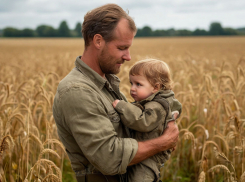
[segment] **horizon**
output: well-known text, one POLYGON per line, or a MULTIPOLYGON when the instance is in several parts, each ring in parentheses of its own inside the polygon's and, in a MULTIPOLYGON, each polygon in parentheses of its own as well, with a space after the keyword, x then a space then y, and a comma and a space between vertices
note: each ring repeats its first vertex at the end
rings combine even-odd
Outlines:
MULTIPOLYGON (((29 29, 36 30, 37 27, 42 25, 54 27, 52 28, 57 29, 59 28, 59 25, 56 27, 51 26, 53 25, 45 24, 46 23, 38 25, 34 28, 27 27, 21 28, 20 28, 12 26, 8 26, 1 28, 0 29, 0 30, 4 30, 6 28, 13 28, 21 30, 25 29, 29 29)), ((146 25, 142 27, 137 27, 137 29, 141 29, 147 26, 151 28, 153 30, 151 31, 162 30, 168 30, 172 29, 177 30, 186 30, 195 31, 196 29, 200 29, 204 30, 209 31, 209 27, 207 29, 197 28, 193 30, 187 29, 181 29, 181 28, 179 29, 171 27, 164 29, 159 28, 157 29, 152 28, 151 26, 146 25)), ((244 29, 245 27, 245 25, 237 28, 231 27, 227 27, 223 26, 221 22, 210 22, 209 26, 210 24, 211 26, 211 23, 220 23, 223 29, 224 28, 231 28, 236 30, 239 29, 244 29)), ((69 22, 68 22, 65 20, 61 20, 60 24, 62 21, 66 21, 66 23, 67 23, 70 30, 73 30, 75 27, 77 23, 81 23, 82 25, 82 22, 78 22, 72 27, 69 26, 69 22)))

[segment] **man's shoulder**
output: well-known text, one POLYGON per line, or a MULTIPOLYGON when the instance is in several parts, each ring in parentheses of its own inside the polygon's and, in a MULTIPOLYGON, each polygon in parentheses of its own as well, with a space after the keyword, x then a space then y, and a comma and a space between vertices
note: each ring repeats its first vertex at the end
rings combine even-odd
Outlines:
POLYGON ((86 89, 91 88, 92 84, 92 82, 76 68, 73 68, 70 73, 65 76, 59 83, 57 90, 58 92, 62 93, 72 88, 78 88, 78 87, 82 89, 86 89))

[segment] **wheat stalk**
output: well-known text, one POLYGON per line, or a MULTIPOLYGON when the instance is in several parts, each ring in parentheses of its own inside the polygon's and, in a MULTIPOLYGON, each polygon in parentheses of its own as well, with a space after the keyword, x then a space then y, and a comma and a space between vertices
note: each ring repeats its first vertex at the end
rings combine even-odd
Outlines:
POLYGON ((14 146, 14 141, 11 135, 7 135, 3 137, 0 143, 0 154, 3 155, 6 151, 7 153, 7 151, 11 153, 14 146))
POLYGON ((60 159, 60 157, 58 153, 53 150, 49 149, 43 149, 39 155, 38 159, 40 160, 43 154, 48 153, 50 153, 54 155, 60 159))
POLYGON ((245 182, 245 172, 243 172, 243 174, 241 176, 240 180, 241 182, 245 182))
POLYGON ((57 178, 57 176, 53 174, 50 174, 46 176, 43 180, 45 182, 45 181, 49 182, 51 180, 53 182, 62 182, 59 178, 58 176, 57 178))
POLYGON ((224 141, 223 142, 228 156, 229 152, 229 146, 227 142, 224 137, 223 137, 219 135, 216 135, 212 138, 215 139, 216 138, 222 140, 220 141, 224 141))
MULTIPOLYGON (((194 126, 193 129, 195 128, 199 128, 202 129, 203 132, 206 136, 206 130, 204 126, 200 124, 198 124, 194 126)), ((208 136, 204 137, 207 138, 208 138, 208 136)))
POLYGON ((217 149, 218 147, 218 145, 213 141, 206 141, 204 144, 203 151, 202 152, 202 156, 203 158, 206 147, 208 144, 213 144, 217 149))
POLYGON ((47 140, 43 143, 43 147, 44 146, 51 143, 53 144, 57 144, 60 148, 61 146, 61 149, 65 152, 66 152, 64 146, 63 145, 59 140, 55 139, 49 139, 47 140))
POLYGON ((199 182, 205 182, 205 172, 203 171, 199 174, 198 181, 199 182))
MULTIPOLYGON (((62 174, 60 170, 54 163, 54 162, 51 161, 46 159, 39 159, 30 170, 25 178, 25 180, 28 180, 28 176, 29 177, 31 178, 33 174, 34 169, 39 169, 40 167, 42 168, 46 168, 45 173, 49 175, 50 174, 54 174, 52 168, 54 168, 57 175, 55 175, 61 182, 62 180, 62 174)), ((38 174, 34 175, 39 179, 40 178, 39 173, 38 171, 38 174)), ((47 175, 46 176, 47 178, 47 175)))
POLYGON ((223 165, 218 165, 214 166, 208 170, 208 172, 212 172, 218 169, 223 169, 224 170, 231 175, 231 173, 227 167, 223 165))
POLYGON ((219 78, 219 79, 224 78, 229 78, 230 79, 232 83, 234 88, 236 88, 236 83, 233 73, 230 71, 224 71, 219 78))

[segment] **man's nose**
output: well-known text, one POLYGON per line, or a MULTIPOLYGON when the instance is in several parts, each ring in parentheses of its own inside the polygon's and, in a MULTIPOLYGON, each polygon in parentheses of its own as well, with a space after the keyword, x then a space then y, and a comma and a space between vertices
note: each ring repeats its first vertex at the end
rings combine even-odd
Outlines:
POLYGON ((123 59, 127 61, 130 61, 131 60, 130 51, 129 50, 125 50, 125 52, 123 56, 123 59))

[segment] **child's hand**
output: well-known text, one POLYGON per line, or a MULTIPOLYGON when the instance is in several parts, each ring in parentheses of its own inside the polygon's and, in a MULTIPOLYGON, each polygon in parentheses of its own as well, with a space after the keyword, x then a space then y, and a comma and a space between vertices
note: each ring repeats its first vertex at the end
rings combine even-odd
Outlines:
POLYGON ((120 100, 115 100, 112 104, 114 108, 115 108, 119 101, 120 103, 120 100))

